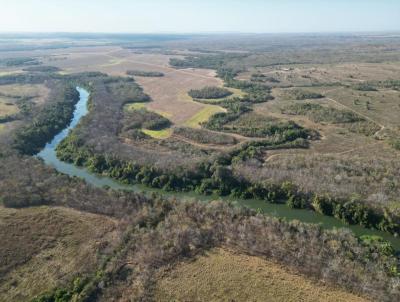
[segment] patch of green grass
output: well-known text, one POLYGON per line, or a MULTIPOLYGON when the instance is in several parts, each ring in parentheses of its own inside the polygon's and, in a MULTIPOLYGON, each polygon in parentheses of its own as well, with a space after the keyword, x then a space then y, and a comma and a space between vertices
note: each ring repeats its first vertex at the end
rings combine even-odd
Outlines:
POLYGON ((243 97, 246 93, 244 92, 240 89, 236 88, 226 87, 226 89, 227 89, 233 93, 231 97, 243 97))
POLYGON ((191 127, 194 128, 199 128, 201 123, 208 121, 209 118, 213 115, 219 112, 224 112, 226 111, 222 108, 218 106, 210 105, 208 105, 205 107, 185 122, 185 126, 191 127))
POLYGON ((159 130, 155 130, 141 129, 142 132, 154 138, 159 139, 165 139, 171 136, 172 134, 172 129, 170 128, 166 128, 168 129, 159 130))

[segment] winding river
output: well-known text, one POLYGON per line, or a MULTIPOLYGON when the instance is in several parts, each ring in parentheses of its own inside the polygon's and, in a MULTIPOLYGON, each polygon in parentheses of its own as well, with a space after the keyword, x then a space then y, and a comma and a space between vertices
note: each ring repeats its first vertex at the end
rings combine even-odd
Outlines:
POLYGON ((46 145, 44 149, 36 155, 46 163, 60 172, 69 175, 85 179, 86 182, 98 187, 108 186, 114 189, 121 189, 147 193, 156 192, 166 197, 171 197, 179 199, 195 199, 205 201, 215 200, 216 199, 229 200, 240 206, 245 206, 256 209, 261 209, 265 214, 290 220, 296 219, 303 222, 321 224, 324 228, 345 227, 353 231, 357 236, 364 235, 378 235, 391 242, 394 248, 400 252, 400 238, 397 238, 385 232, 369 229, 356 225, 347 225, 337 219, 307 210, 292 209, 283 204, 271 204, 261 200, 243 200, 226 197, 200 195, 193 192, 167 192, 162 190, 150 188, 142 185, 128 185, 122 184, 110 178, 100 176, 90 172, 86 169, 59 160, 56 155, 56 147, 78 123, 82 117, 88 113, 87 104, 89 96, 89 92, 80 87, 76 87, 80 95, 80 99, 76 105, 73 118, 69 126, 56 135, 52 141, 46 145))

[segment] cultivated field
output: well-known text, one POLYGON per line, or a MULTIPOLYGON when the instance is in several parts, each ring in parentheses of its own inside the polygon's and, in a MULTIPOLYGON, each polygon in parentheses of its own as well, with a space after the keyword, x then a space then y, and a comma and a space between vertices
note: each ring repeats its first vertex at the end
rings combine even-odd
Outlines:
POLYGON ((200 122, 209 119, 207 118, 216 112, 224 111, 223 109, 217 106, 202 104, 192 101, 192 98, 186 94, 191 89, 198 89, 207 86, 222 86, 222 81, 215 77, 215 72, 208 70, 193 69, 189 70, 174 70, 166 73, 164 77, 158 78, 144 78, 136 77, 137 82, 144 88, 144 92, 150 95, 153 101, 146 106, 148 109, 167 113, 170 117, 171 121, 176 125, 181 125, 188 124, 196 126, 200 122))
MULTIPOLYGON (((58 54, 64 59, 60 60, 56 60, 52 57, 45 59, 43 63, 62 68, 61 73, 71 73, 91 71, 98 71, 113 75, 126 76, 126 71, 131 70, 154 71, 165 73, 163 77, 155 77, 157 78, 134 76, 135 80, 143 87, 145 93, 149 94, 153 101, 144 106, 148 109, 167 116, 176 126, 187 125, 198 127, 199 122, 205 121, 214 113, 224 111, 221 107, 193 102, 187 93, 190 89, 198 89, 207 86, 222 86, 222 81, 215 76, 215 71, 204 69, 192 69, 178 70, 170 67, 168 62, 170 58, 183 56, 156 54, 139 53, 124 49, 113 47, 111 48, 99 47, 91 50, 85 49, 81 51, 73 50, 69 53, 58 54)), ((235 93, 240 93, 240 90, 234 90, 235 93)))

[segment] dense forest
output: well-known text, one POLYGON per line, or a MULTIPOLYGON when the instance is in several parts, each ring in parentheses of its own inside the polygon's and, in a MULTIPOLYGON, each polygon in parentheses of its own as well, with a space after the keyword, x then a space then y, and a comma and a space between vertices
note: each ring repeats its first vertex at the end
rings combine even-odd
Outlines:
POLYGON ((30 124, 18 130, 15 135, 14 148, 24 154, 32 155, 40 151, 44 146, 48 142, 62 129, 68 125, 73 115, 74 106, 79 99, 79 94, 75 88, 76 87, 69 86, 62 88, 56 88, 60 89, 59 96, 54 95, 53 97, 57 100, 52 104, 48 106, 36 116, 33 119, 30 124))

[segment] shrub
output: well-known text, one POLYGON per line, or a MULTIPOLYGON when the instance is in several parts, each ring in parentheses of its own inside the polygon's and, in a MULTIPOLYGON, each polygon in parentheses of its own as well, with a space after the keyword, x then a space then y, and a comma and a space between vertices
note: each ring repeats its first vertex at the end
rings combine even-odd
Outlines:
POLYGON ((353 89, 361 91, 377 91, 377 90, 372 84, 368 83, 362 83, 355 85, 353 88, 353 89))
POLYGON ((390 144, 394 149, 399 150, 400 150, 400 139, 392 139, 390 142, 390 144))
POLYGON ((315 122, 324 122, 336 124, 337 123, 352 123, 356 122, 365 121, 364 118, 351 111, 347 110, 341 110, 334 108, 330 107, 326 107, 319 104, 305 103, 297 104, 289 105, 281 109, 282 113, 294 115, 305 115, 315 122))
POLYGON ((227 145, 236 144, 237 140, 233 137, 229 135, 222 134, 209 131, 202 129, 197 129, 185 127, 174 128, 174 134, 178 135, 203 144, 208 144, 227 145))
POLYGON ((151 71, 133 70, 129 70, 125 73, 127 73, 127 75, 135 76, 150 77, 163 77, 164 75, 164 73, 155 71, 151 71))
POLYGON ((214 99, 223 98, 232 95, 232 92, 227 89, 213 86, 208 86, 198 90, 191 90, 187 93, 193 98, 208 99, 214 99))
POLYGON ((296 100, 315 99, 323 98, 324 96, 321 94, 310 91, 298 89, 292 89, 294 90, 289 90, 286 92, 290 98, 294 98, 296 100))

